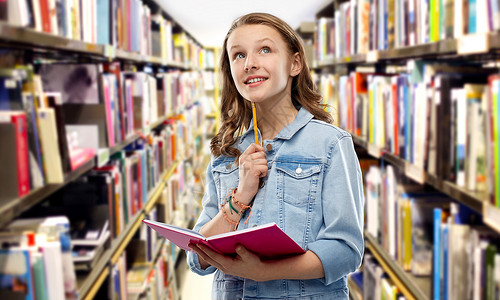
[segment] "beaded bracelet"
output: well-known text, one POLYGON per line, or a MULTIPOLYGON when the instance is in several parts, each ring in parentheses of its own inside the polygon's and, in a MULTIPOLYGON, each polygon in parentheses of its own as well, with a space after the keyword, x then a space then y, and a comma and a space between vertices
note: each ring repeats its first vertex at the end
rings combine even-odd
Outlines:
POLYGON ((232 204, 232 201, 230 201, 234 198, 233 197, 232 195, 229 195, 228 200, 227 202, 229 203, 230 211, 231 214, 233 214, 233 210, 236 214, 238 214, 241 212, 239 211, 235 208, 234 207, 232 204))
POLYGON ((224 219, 229 223, 234 226, 233 231, 236 230, 239 223, 239 221, 235 221, 228 217, 225 207, 225 203, 224 203, 220 205, 223 215, 224 219))
POLYGON ((241 218, 244 212, 248 209, 250 209, 250 212, 247 218, 244 223, 245 224, 247 223, 249 218, 251 214, 251 206, 243 204, 236 199, 235 194, 237 190, 237 188, 235 188, 227 195, 224 202, 220 205, 223 216, 226 221, 232 225, 234 225, 234 229, 232 230, 236 230, 240 220, 236 221, 232 220, 228 215, 225 208, 225 204, 227 203, 229 204, 229 208, 231 215, 233 215, 233 211, 241 218), (233 201, 234 201, 234 205, 238 206, 240 208, 239 212, 233 205, 233 201))
MULTIPOLYGON (((239 211, 240 217, 246 210, 250 209, 250 213, 249 213, 247 218, 244 223, 245 224, 247 224, 247 222, 250 216, 252 211, 252 207, 248 205, 246 205, 240 202, 236 199, 235 194, 237 192, 237 188, 233 189, 230 195, 231 195, 230 202, 231 200, 233 200, 235 205, 240 207, 240 213, 239 211)), ((230 203, 230 207, 231 205, 231 201, 230 203)))

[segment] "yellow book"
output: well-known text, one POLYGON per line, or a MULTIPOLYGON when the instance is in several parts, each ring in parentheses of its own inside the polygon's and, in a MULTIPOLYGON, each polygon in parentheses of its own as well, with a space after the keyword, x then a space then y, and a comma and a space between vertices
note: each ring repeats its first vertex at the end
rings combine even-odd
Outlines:
POLYGON ((404 198, 402 202, 403 202, 402 210, 403 234, 402 244, 403 256, 402 263, 403 261, 403 269, 408 272, 411 268, 412 250, 412 238, 411 233, 412 229, 411 222, 411 207, 409 198, 404 198))
POLYGON ((37 111, 38 117, 40 141, 42 150, 43 164, 46 176, 47 183, 64 183, 64 176, 62 166, 61 156, 59 152, 58 143, 58 137, 57 133, 55 113, 53 108, 39 108, 37 111))

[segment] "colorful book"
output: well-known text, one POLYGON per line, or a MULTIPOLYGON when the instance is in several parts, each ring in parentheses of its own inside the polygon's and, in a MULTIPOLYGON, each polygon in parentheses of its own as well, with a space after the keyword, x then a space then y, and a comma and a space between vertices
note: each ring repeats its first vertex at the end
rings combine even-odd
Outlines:
POLYGON ((235 247, 240 244, 250 251, 255 253, 264 259, 269 259, 279 257, 291 256, 305 253, 305 251, 282 230, 274 223, 271 223, 245 229, 216 235, 209 237, 205 237, 196 231, 167 224, 148 220, 143 220, 149 227, 157 231, 163 236, 182 249, 188 251, 192 251, 188 244, 191 243, 195 244, 200 243, 205 245, 220 253, 227 255, 236 255, 235 247))
POLYGON ((26 250, 6 250, 2 249, 0 252, 0 299, 24 299, 28 300, 35 299, 33 292, 33 278, 30 262, 29 252, 26 250))

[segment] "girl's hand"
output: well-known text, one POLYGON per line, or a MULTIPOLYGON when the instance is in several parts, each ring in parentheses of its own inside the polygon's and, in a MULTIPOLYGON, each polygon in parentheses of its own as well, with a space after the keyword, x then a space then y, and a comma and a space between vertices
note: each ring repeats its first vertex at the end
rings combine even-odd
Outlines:
POLYGON ((236 248, 237 257, 232 257, 223 255, 216 252, 210 248, 202 244, 189 244, 189 247, 199 255, 203 260, 226 274, 250 279, 256 281, 263 281, 270 280, 265 277, 266 275, 264 264, 258 256, 239 244, 236 248))
POLYGON ((252 143, 239 158, 239 183, 236 195, 237 200, 242 203, 248 205, 256 194, 259 188, 259 179, 265 177, 267 174, 268 169, 267 165, 266 154, 264 148, 258 144, 252 143))

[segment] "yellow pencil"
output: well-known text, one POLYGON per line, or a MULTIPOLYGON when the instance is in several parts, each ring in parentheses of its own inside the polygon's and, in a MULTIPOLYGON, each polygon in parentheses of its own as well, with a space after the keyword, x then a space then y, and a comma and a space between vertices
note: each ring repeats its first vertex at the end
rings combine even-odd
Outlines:
POLYGON ((253 122, 254 126, 255 142, 257 144, 259 144, 258 131, 256 113, 255 103, 253 102, 251 102, 252 104, 253 122))

